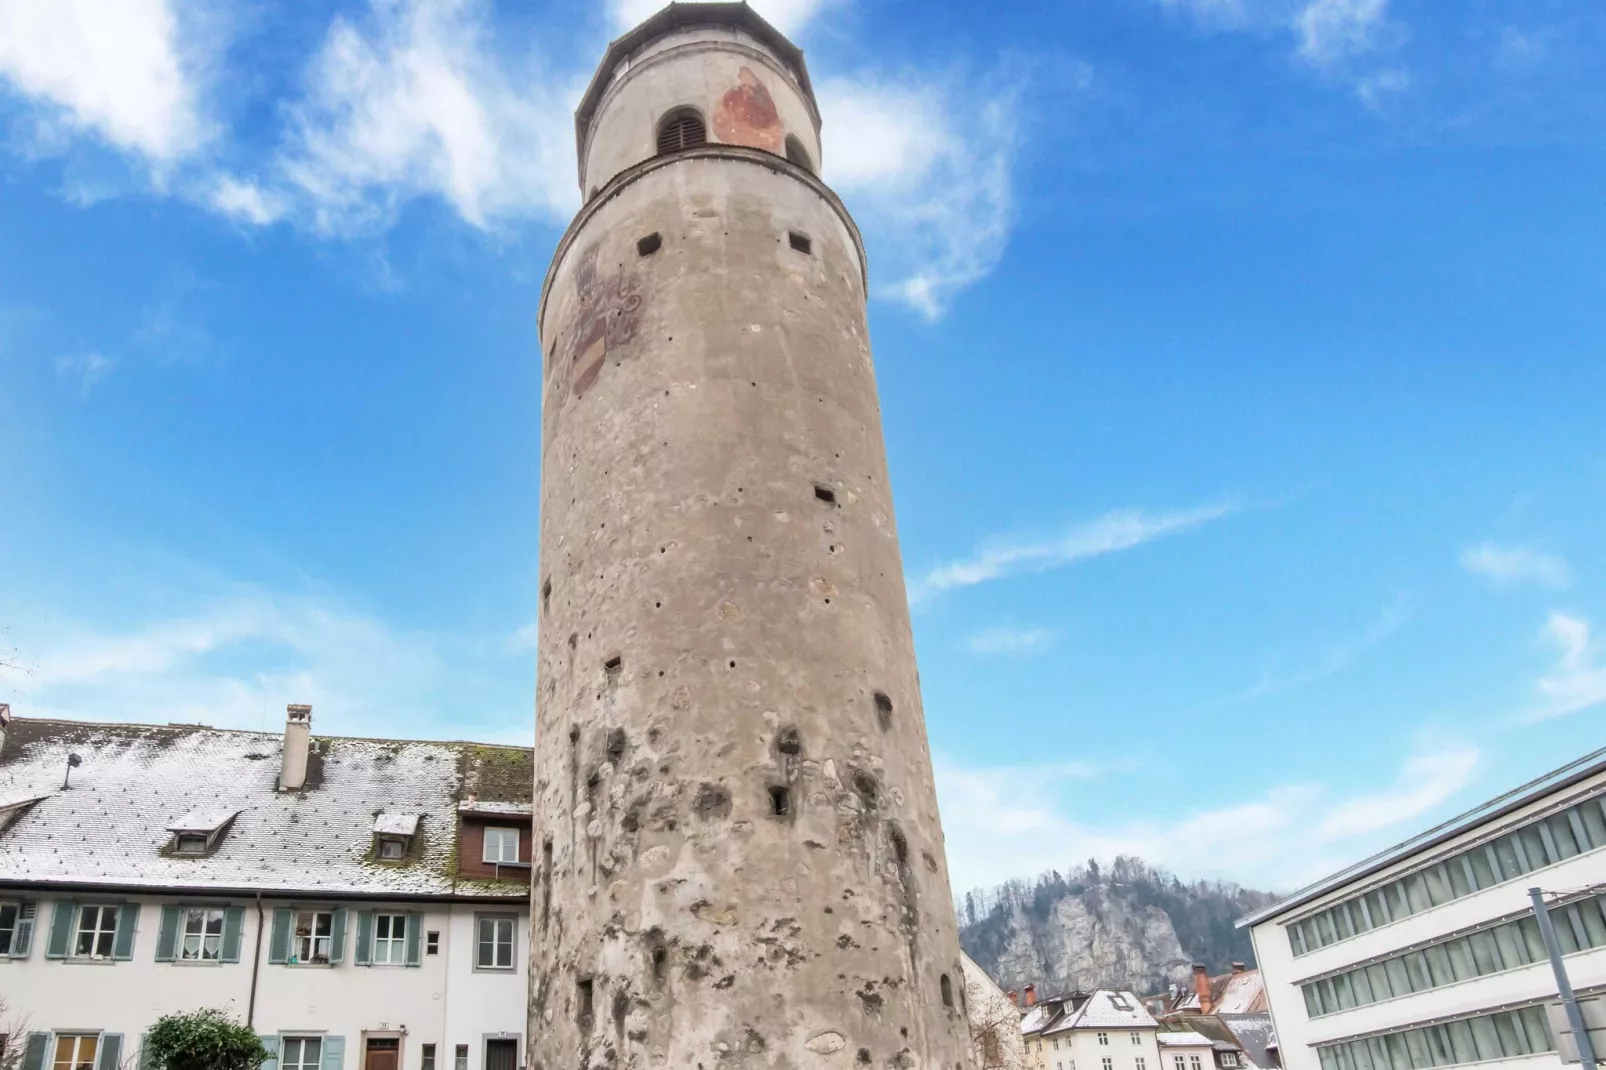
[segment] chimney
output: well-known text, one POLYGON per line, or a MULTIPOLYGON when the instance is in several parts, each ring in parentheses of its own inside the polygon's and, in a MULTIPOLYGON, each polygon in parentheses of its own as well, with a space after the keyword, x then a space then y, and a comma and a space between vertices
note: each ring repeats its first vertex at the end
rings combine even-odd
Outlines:
POLYGON ((1245 972, 1246 968, 1246 964, 1242 962, 1233 962, 1231 966, 1233 974, 1240 974, 1245 972))
POLYGON ((7 729, 12 719, 11 708, 8 703, 0 703, 0 752, 3 752, 7 733, 7 729))
POLYGON ((1211 983, 1205 964, 1195 963, 1192 968, 1195 993, 1198 997, 1200 1013, 1208 1015, 1212 1012, 1211 983))
POLYGON ((1037 1002, 1035 984, 1027 984, 1024 988, 1024 1002, 1026 1007, 1030 1008, 1035 1006, 1037 1002))
POLYGON ((310 730, 311 706, 291 704, 287 708, 287 719, 282 754, 282 767, 279 782, 279 791, 299 791, 305 786, 310 744, 310 730))
POLYGON ((1007 996, 1012 1005, 1019 1005, 1019 994, 1017 990, 1012 989, 1007 992, 1007 996))

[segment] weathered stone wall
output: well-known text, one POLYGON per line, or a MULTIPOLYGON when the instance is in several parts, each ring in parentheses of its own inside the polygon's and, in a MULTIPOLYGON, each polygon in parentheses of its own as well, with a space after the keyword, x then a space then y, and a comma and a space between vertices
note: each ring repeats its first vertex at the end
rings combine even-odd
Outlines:
POLYGON ((866 326, 863 264, 855 230, 833 195, 804 171, 756 149, 712 147, 639 163, 588 203, 558 251, 540 316, 544 360, 542 564, 530 1033, 532 1068, 801 1066, 963 1069, 970 1062, 963 979, 920 697, 866 326))

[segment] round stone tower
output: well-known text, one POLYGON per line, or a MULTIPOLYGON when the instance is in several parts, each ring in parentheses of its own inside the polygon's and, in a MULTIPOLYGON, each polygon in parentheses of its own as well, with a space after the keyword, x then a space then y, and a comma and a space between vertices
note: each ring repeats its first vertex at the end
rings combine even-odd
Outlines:
POLYGON ((860 235, 838 197, 817 178, 820 119, 801 52, 743 4, 672 4, 611 45, 576 115, 583 207, 558 245, 542 294, 539 324, 544 364, 540 619, 529 1063, 533 1070, 592 1068, 876 1067, 963 1070, 970 1062, 961 970, 867 332, 865 259, 860 235))

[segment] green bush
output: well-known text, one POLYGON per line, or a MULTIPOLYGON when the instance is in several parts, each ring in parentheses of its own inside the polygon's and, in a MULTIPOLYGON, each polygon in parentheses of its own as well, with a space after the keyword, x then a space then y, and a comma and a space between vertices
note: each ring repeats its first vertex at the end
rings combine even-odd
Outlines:
POLYGON ((235 1022, 226 1011, 219 1009, 204 1009, 190 1013, 169 1015, 158 1020, 146 1037, 149 1070, 255 1070, 271 1055, 254 1031, 235 1022))

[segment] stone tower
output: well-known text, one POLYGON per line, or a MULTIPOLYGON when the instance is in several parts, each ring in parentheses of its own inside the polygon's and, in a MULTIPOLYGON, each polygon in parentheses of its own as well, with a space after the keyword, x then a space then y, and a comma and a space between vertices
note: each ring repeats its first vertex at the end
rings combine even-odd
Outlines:
POLYGON ((961 969, 867 333, 865 257, 859 233, 838 197, 817 177, 820 119, 801 52, 743 4, 674 3, 611 45, 576 114, 582 208, 556 248, 538 314, 544 367, 540 617, 529 1061, 531 1069, 809 1067, 963 1070, 970 1061, 961 969))

